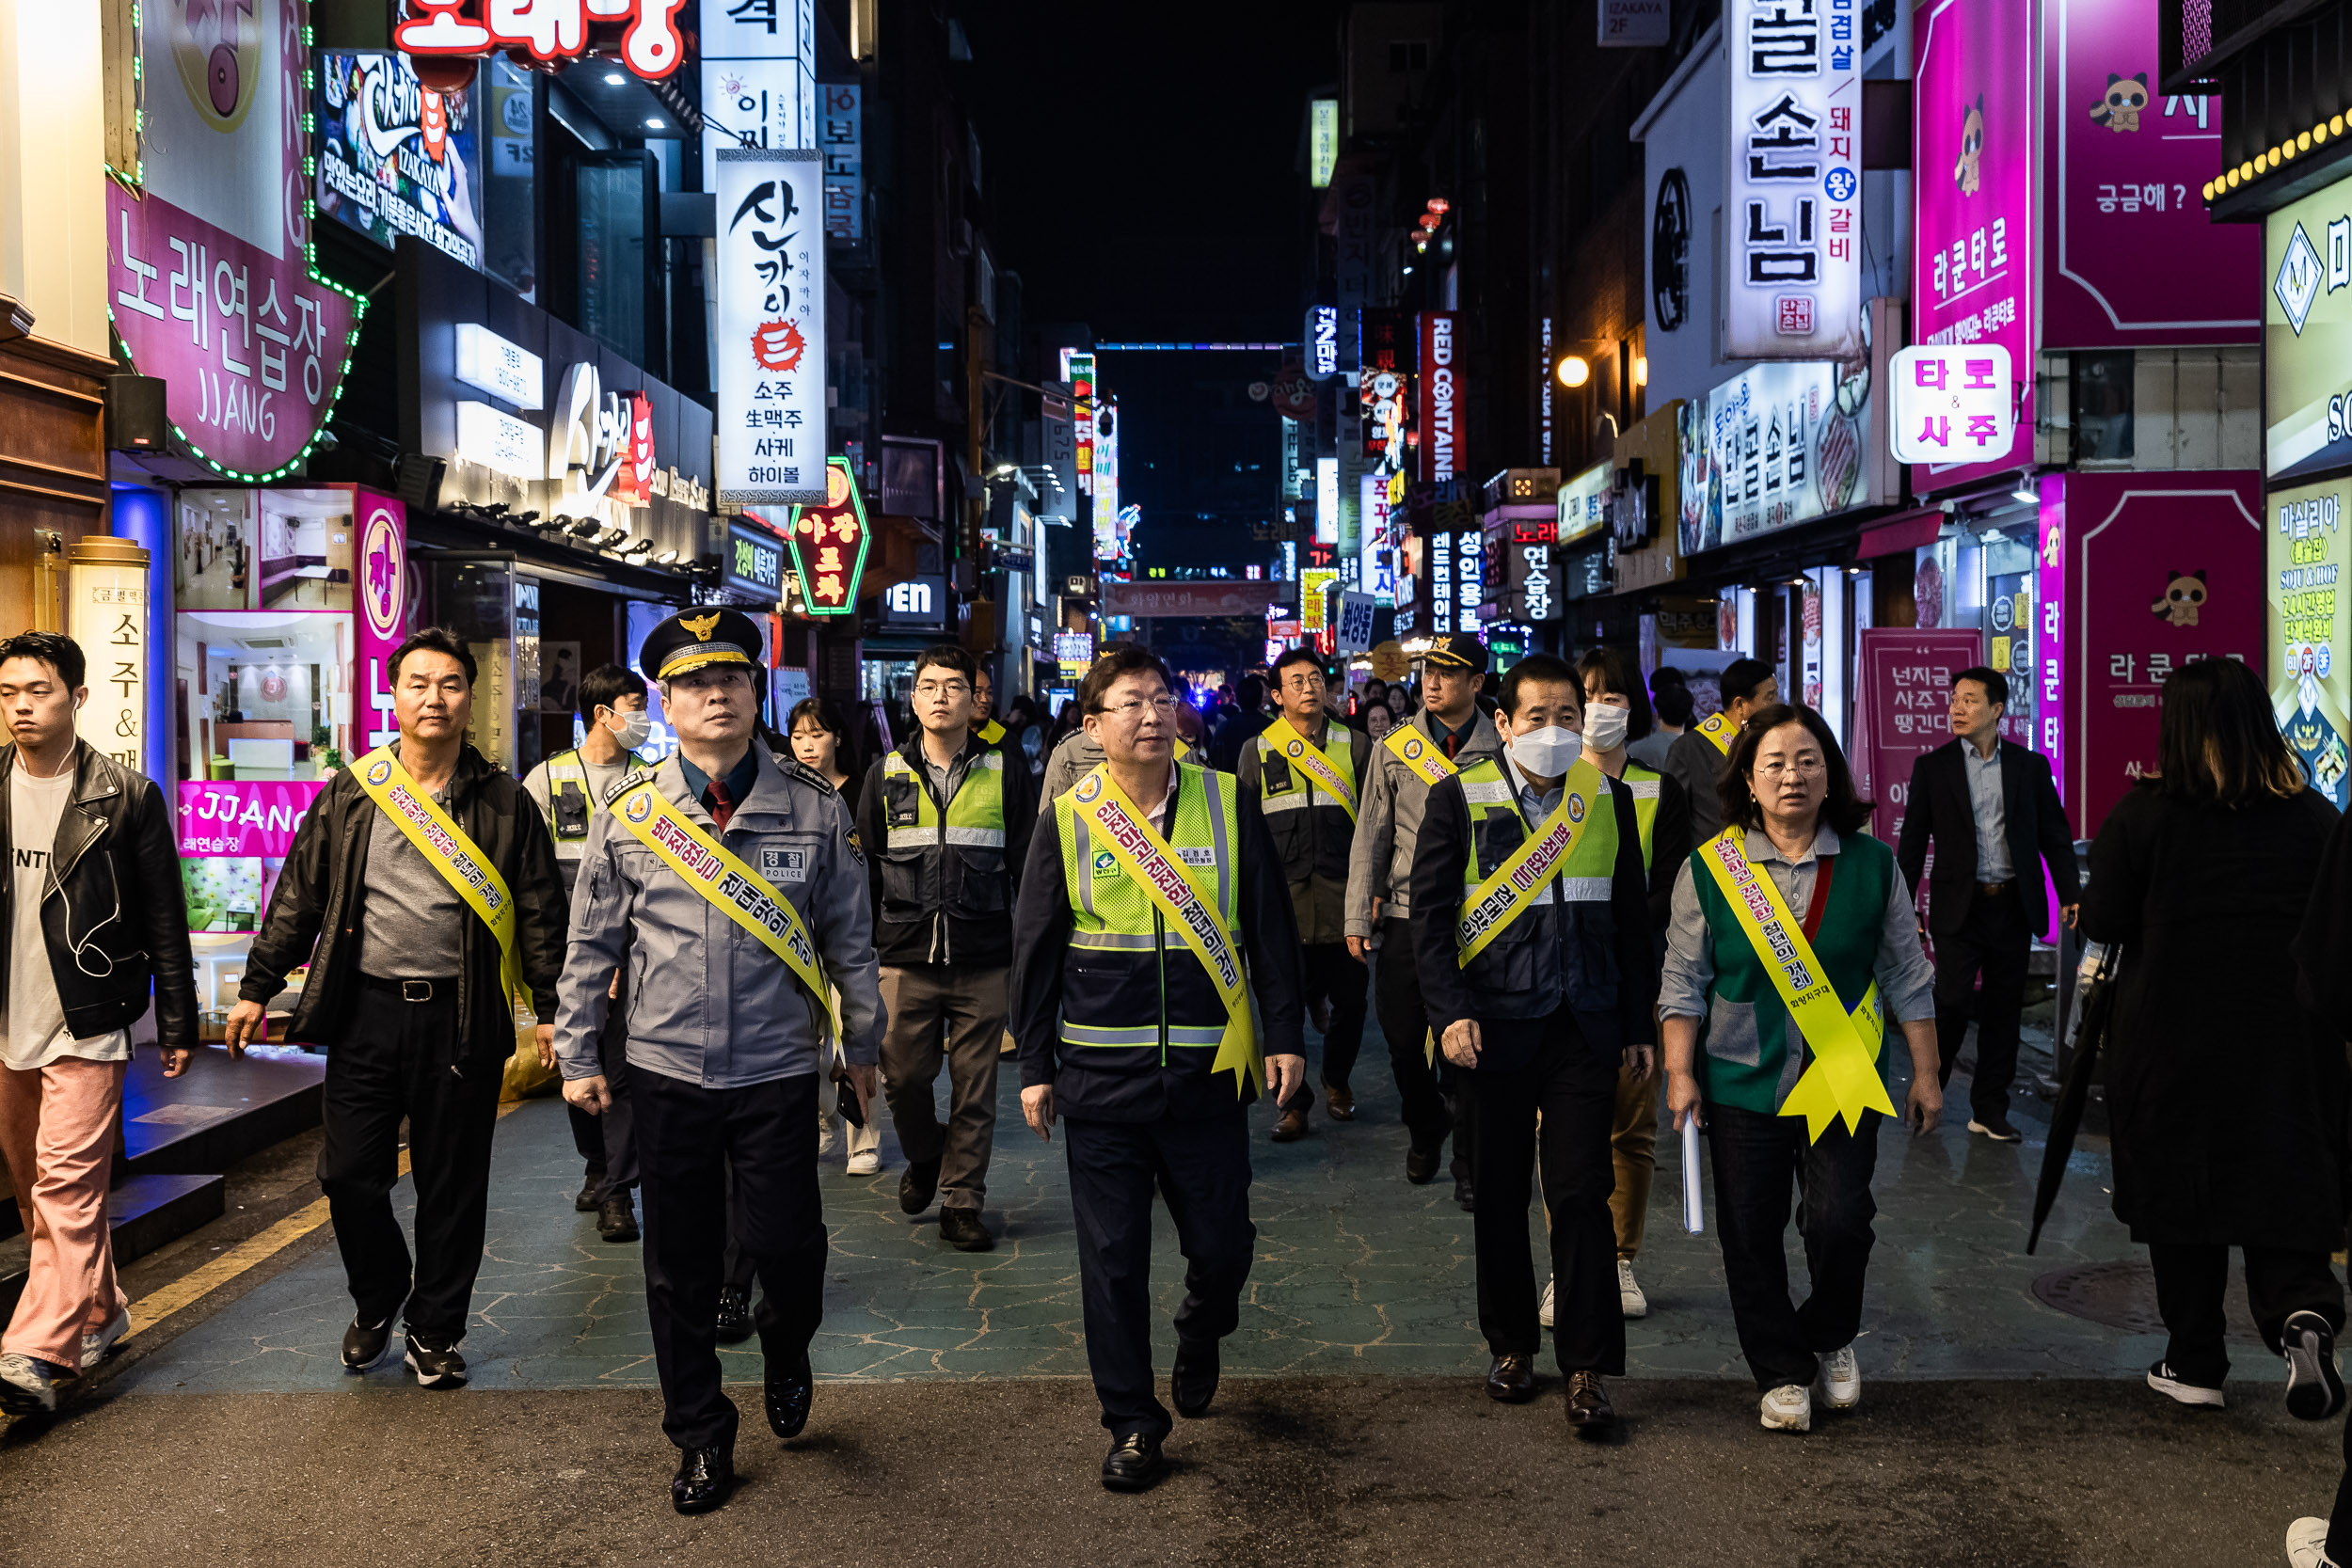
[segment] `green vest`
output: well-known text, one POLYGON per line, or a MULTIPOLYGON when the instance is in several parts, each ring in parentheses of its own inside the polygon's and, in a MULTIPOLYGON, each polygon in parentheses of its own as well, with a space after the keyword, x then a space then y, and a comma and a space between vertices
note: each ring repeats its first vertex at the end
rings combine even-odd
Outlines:
MULTIPOLYGON (((1076 809, 1073 791, 1065 791, 1054 800, 1073 927, 1064 971, 1062 1039, 1075 1046, 1196 1050, 1214 1052, 1224 1034, 1225 1015, 1215 987, 1179 933, 1166 929, 1155 905, 1076 809), (1141 1021, 1118 999, 1140 971, 1152 971, 1159 1004, 1156 1017, 1141 1021), (1180 978, 1188 1004, 1170 1009, 1170 978, 1180 978)), ((1176 811, 1164 837, 1200 893, 1212 895, 1228 930, 1240 940, 1237 780, 1232 775, 1181 763, 1176 811)), ((1157 805, 1137 801, 1139 812, 1157 805)))
MULTIPOLYGON (((1766 1114, 1776 1114, 1810 1054, 1792 1065, 1788 1050, 1788 1014, 1768 972, 1701 857, 1702 847, 1689 861, 1692 879, 1706 919, 1715 972, 1696 1069, 1705 1101, 1766 1114)), ((1848 1010, 1858 1005, 1871 985, 1893 880, 1894 854, 1883 842, 1858 834, 1841 836, 1826 908, 1810 945, 1848 1010)), ((1883 1078, 1892 1063, 1883 1040, 1878 1062, 1883 1078)), ((1770 875, 1769 866, 1757 864, 1757 874, 1770 875)))
POLYGON ((1645 872, 1648 872, 1653 863, 1655 844, 1655 829, 1661 795, 1661 774, 1643 766, 1629 761, 1626 765, 1621 782, 1628 789, 1633 803, 1645 872))

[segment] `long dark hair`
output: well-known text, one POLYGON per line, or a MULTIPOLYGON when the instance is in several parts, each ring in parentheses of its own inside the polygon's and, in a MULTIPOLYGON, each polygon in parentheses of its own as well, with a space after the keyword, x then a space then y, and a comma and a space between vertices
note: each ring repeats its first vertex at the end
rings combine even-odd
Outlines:
POLYGON ((2290 798, 2308 786, 2303 768, 2286 746, 2267 695, 2258 678, 2241 662, 2228 658, 2204 658, 2176 668, 2162 687, 2158 792, 2191 802, 2236 809, 2263 798, 2290 798))
POLYGON ((789 736, 804 718, 834 736, 836 746, 835 764, 845 777, 853 780, 861 776, 855 765, 855 746, 843 718, 831 703, 820 697, 812 696, 796 703, 787 716, 778 750, 787 756, 791 755, 789 736))
POLYGON ((1760 743, 1768 732, 1793 722, 1802 724, 1821 747, 1828 773, 1828 788, 1820 817, 1841 835, 1852 834, 1867 826, 1875 805, 1859 798, 1847 761, 1831 727, 1818 711, 1806 705, 1783 704, 1768 706, 1751 715, 1736 738, 1718 789, 1724 821, 1760 830, 1765 824, 1751 782, 1760 743))

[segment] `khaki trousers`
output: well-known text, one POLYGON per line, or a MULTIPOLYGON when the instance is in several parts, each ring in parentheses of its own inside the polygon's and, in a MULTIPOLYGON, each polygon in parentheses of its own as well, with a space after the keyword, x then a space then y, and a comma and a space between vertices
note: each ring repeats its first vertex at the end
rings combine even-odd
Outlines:
POLYGON ((977 1210, 983 1206, 996 1116, 997 1069, 1007 1006, 1007 969, 928 963, 881 969, 881 990, 889 1019, 880 1060, 885 1096, 903 1152, 910 1163, 940 1162, 939 1206, 977 1210), (950 1117, 943 1127, 934 1109, 934 1087, 943 1060, 942 1025, 950 1086, 950 1117))
POLYGON ((1638 1256, 1642 1244, 1654 1173, 1661 1074, 1657 1072, 1643 1080, 1628 1066, 1619 1069, 1610 1139, 1615 1178, 1611 1205, 1619 1259, 1629 1260, 1638 1256))

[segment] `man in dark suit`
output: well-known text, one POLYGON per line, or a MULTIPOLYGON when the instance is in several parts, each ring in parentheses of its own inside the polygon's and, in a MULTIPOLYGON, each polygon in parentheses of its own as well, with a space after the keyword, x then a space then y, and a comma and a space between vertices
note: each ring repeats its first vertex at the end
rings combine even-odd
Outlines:
POLYGON ((2046 758, 1998 737, 2010 692, 2005 675, 1979 666, 1955 674, 1948 715, 1955 739, 1920 757, 1915 766, 1897 856, 1907 885, 1916 888, 1932 842, 1935 851, 1927 926, 1934 943, 1941 1077, 1947 1084, 1970 1019, 1972 993, 1981 979, 1977 1065, 1972 1085, 1969 1131, 2003 1143, 2020 1140, 2005 1113, 2019 1049, 2019 1022, 2031 941, 2047 933, 2039 866, 2046 863, 2069 927, 2074 923, 2080 893, 2073 844, 2046 758))

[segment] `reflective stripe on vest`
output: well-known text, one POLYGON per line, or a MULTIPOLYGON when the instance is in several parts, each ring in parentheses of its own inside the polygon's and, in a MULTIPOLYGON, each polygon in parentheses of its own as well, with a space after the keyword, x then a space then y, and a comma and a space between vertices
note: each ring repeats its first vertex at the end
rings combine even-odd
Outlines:
POLYGON ((1006 843, 1002 776, 1004 758, 1000 752, 987 752, 970 761, 962 784, 948 802, 943 826, 940 809, 931 793, 899 752, 886 753, 883 766, 885 779, 902 776, 914 781, 917 804, 917 823, 908 827, 893 825, 887 830, 887 851, 948 847, 1003 848, 1006 843))
MULTIPOLYGON (((1530 907, 1545 907, 1559 898, 1570 903, 1606 903, 1613 897, 1614 867, 1618 844, 1613 808, 1604 798, 1595 801, 1595 819, 1581 832, 1556 877, 1547 879, 1539 891, 1528 899, 1530 907)), ((1472 848, 1465 863, 1463 886, 1465 899, 1485 880, 1475 847, 1475 829, 1482 818, 1509 818, 1526 832, 1526 821, 1518 809, 1512 786, 1497 760, 1488 757, 1470 765, 1459 772, 1465 796, 1471 805, 1472 848)))
POLYGON ((1628 762, 1621 782, 1627 788, 1633 801, 1645 872, 1652 867, 1656 822, 1661 796, 1661 775, 1645 767, 1628 762))
MULTIPOLYGON (((1270 814, 1322 805, 1354 813, 1298 765, 1286 757, 1280 749, 1262 731, 1255 740, 1261 754, 1260 792, 1262 812, 1270 814), (1281 758, 1295 783, 1290 789, 1271 793, 1265 788, 1264 765, 1268 758, 1281 758)), ((1321 748, 1335 768, 1345 777, 1353 780, 1352 734, 1345 725, 1327 724, 1327 738, 1321 748)))

